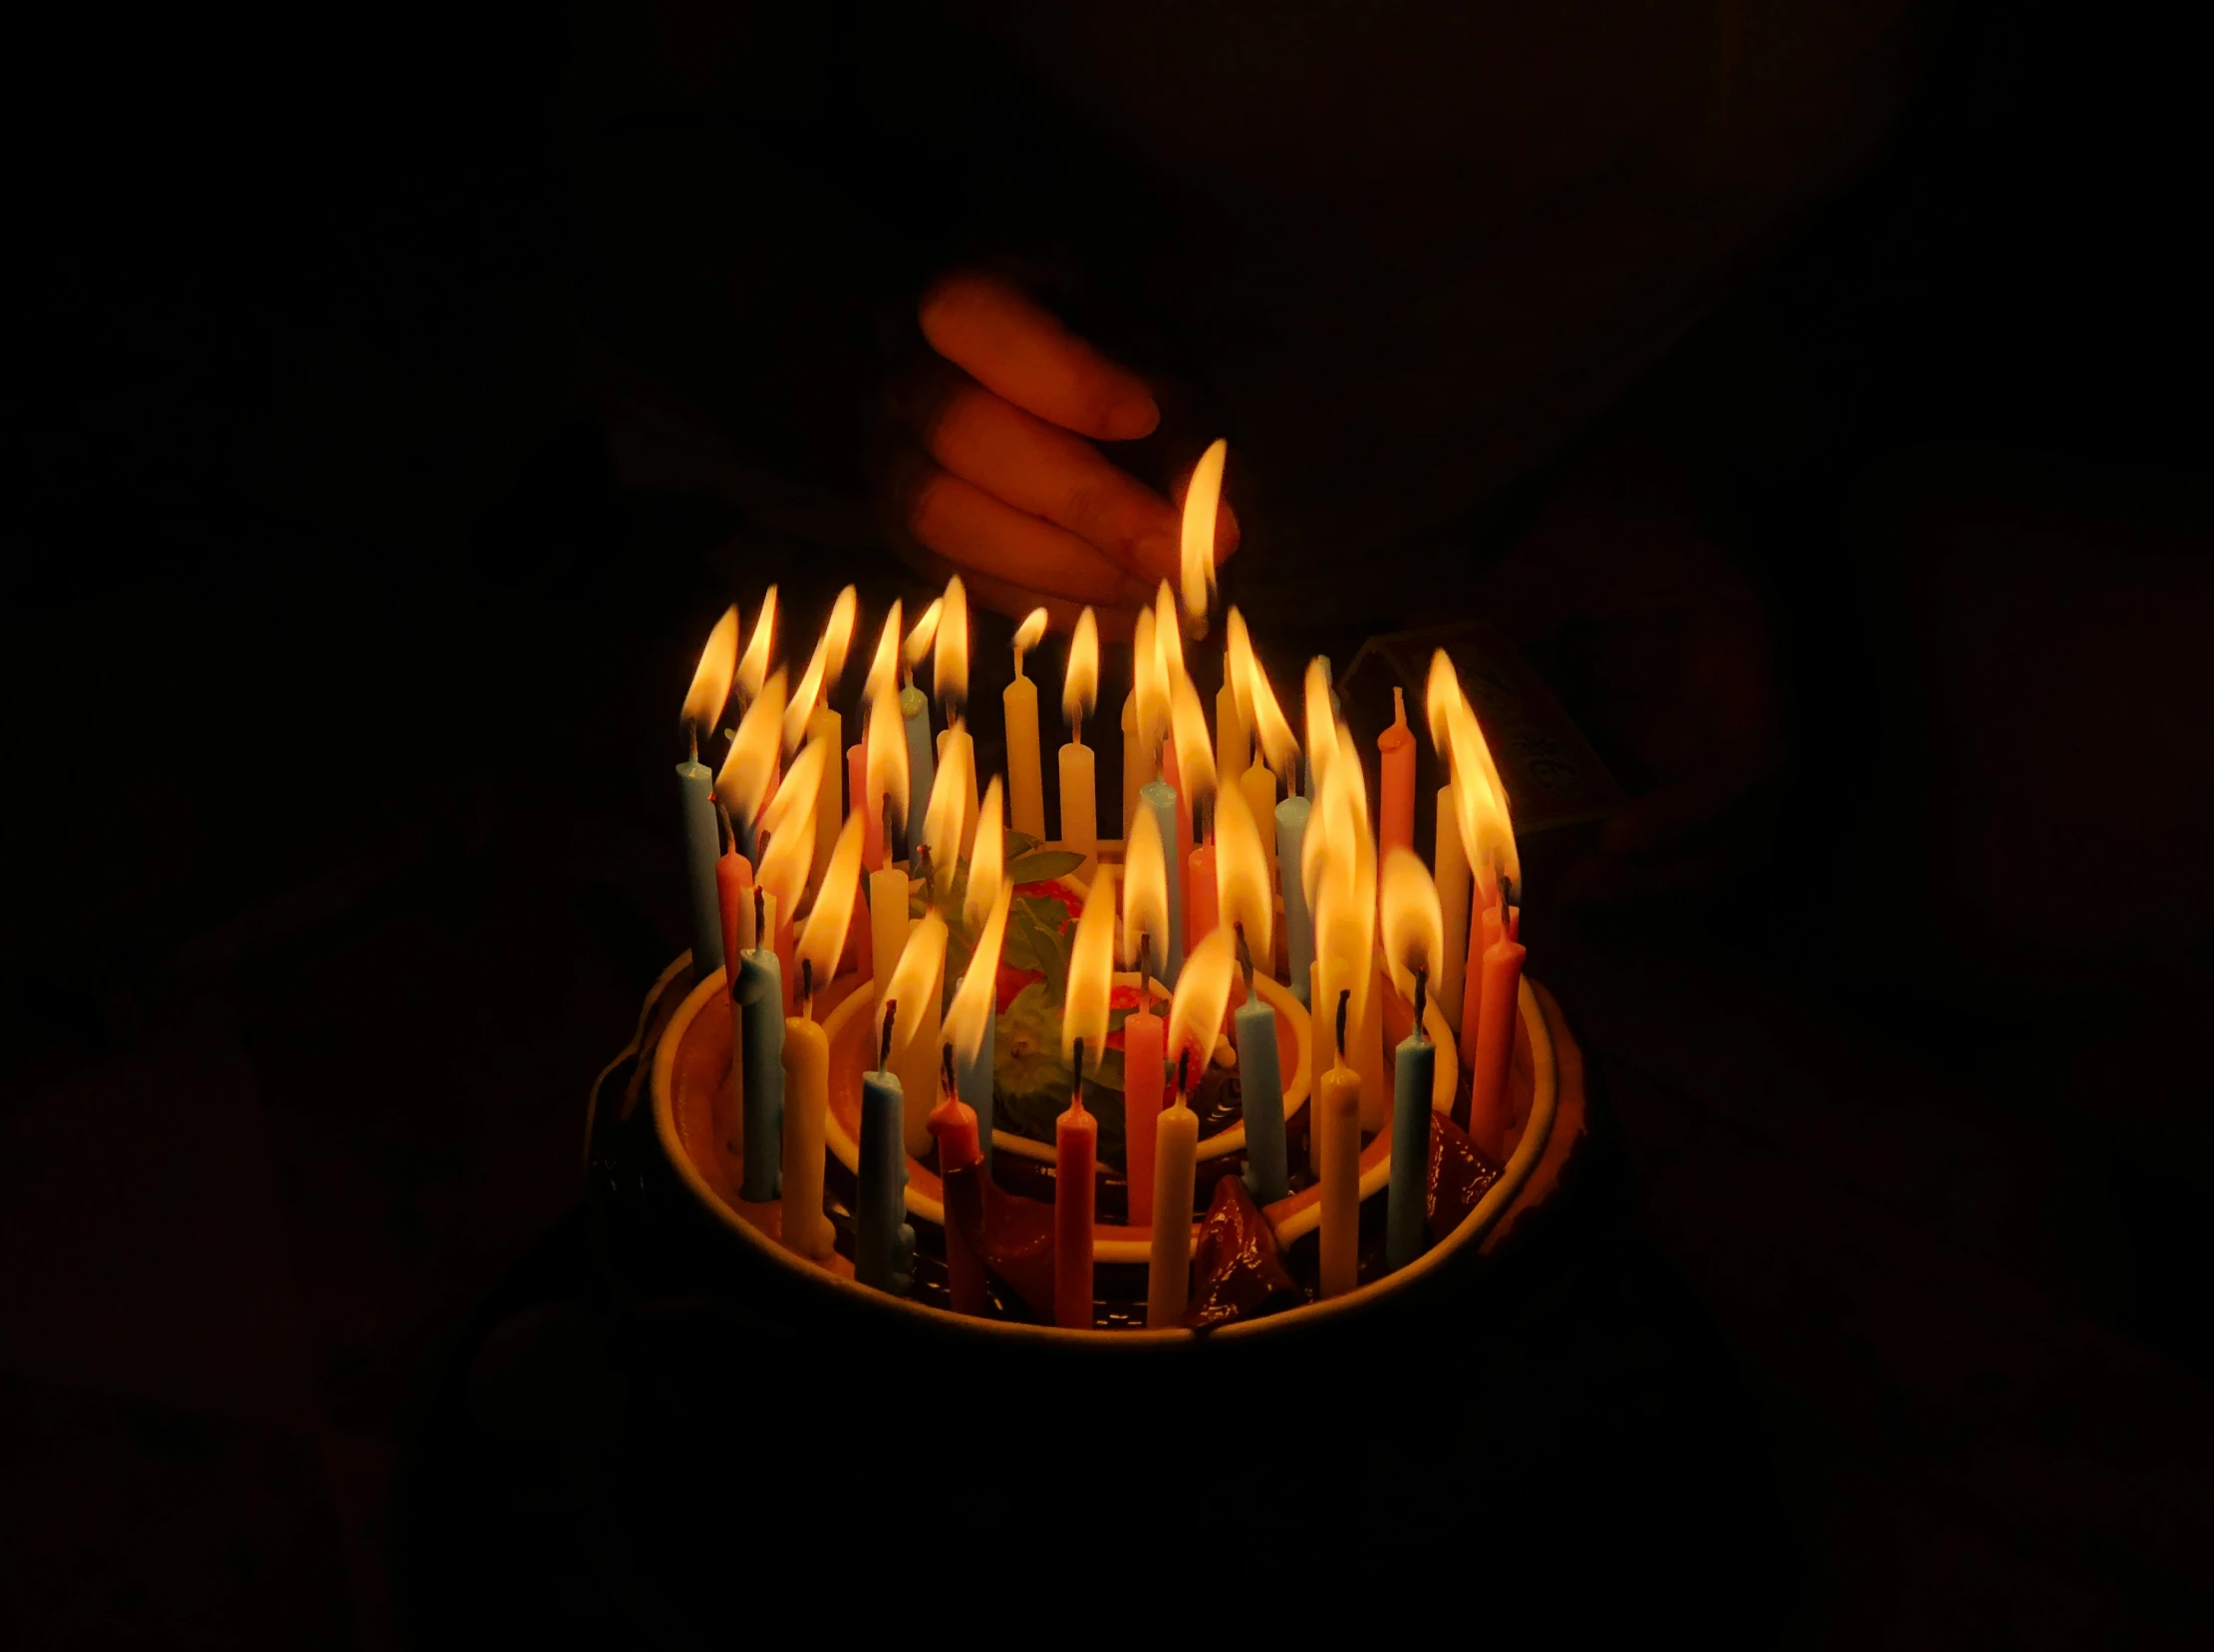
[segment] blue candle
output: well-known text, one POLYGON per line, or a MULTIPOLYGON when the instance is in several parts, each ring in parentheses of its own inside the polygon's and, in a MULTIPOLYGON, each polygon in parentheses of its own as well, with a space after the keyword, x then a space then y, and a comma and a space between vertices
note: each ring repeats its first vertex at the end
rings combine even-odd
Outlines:
POLYGON ((1141 788, 1138 798, 1159 826, 1160 839, 1169 857, 1166 880, 1168 936, 1160 939, 1160 981, 1171 988, 1176 985, 1184 956, 1184 928, 1181 862, 1190 852, 1190 844, 1179 845, 1177 829, 1177 792, 1164 779, 1157 778, 1141 788))
POLYGON ((977 1124, 979 1149, 986 1172, 991 1162, 995 1047, 995 1018, 988 1008, 982 1017, 982 1034, 975 1054, 966 1059, 957 1059, 957 1089, 959 1098, 974 1112, 977 1124))
POLYGON ((696 754, 675 766, 680 783, 692 928, 692 951, 695 978, 701 978, 724 965, 724 959, 715 869, 719 846, 712 794, 712 772, 697 761, 696 754))
POLYGON ((1314 948, 1312 917, 1306 903, 1300 871, 1301 851, 1312 804, 1307 797, 1288 797, 1276 805, 1275 816, 1280 886, 1283 910, 1289 988, 1302 1004, 1307 1004, 1314 948))
POLYGON ((1264 1205, 1288 1197, 1287 1156, 1276 1017, 1272 1007, 1252 993, 1234 1015, 1245 1140, 1245 1187, 1257 1204, 1264 1205))
POLYGON ((770 948, 758 947, 740 953, 735 993, 741 1024, 743 1177, 740 1197, 751 1202, 767 1202, 780 1198, 783 1107, 783 1065, 784 1013, 779 960, 770 948))
MULTIPOLYGON (((905 1219, 905 1190, 909 1179, 903 1140, 905 1109, 902 1081, 886 1066, 864 1074, 854 1262, 859 1282, 896 1294, 905 1294, 911 1280, 914 1234, 905 1219)), ((890 1001, 883 1016, 888 1029, 894 1016, 890 1001)))
POLYGON ((1416 996, 1416 1025, 1396 1048, 1392 1152, 1387 1211, 1387 1265, 1395 1270, 1415 1260, 1423 1252, 1427 1228, 1426 1208, 1430 1118, 1435 1075, 1435 1046, 1422 1023, 1425 993, 1419 975, 1416 996))
POLYGON ((935 777, 935 750, 930 727, 929 700, 911 682, 899 694, 909 761, 908 816, 902 827, 901 849, 910 860, 922 839, 925 816, 935 777))

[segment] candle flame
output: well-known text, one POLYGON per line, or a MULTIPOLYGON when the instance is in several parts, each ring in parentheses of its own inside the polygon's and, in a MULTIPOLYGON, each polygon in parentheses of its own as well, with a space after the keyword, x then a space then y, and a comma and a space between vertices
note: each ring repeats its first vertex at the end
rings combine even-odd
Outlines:
POLYGON ((1207 448, 1196 465, 1187 489, 1182 521, 1181 566, 1184 608, 1198 636, 1204 636, 1209 605, 1216 587, 1216 531, 1227 453, 1227 441, 1219 437, 1207 448))
POLYGON ((1073 1059, 1075 1041, 1083 1040, 1087 1070, 1095 1070, 1104 1054, 1108 1027, 1115 922, 1114 878, 1108 867, 1101 866, 1087 895, 1071 946, 1062 1020, 1062 1052, 1073 1059))
POLYGON ((991 905, 1004 879, 1004 847, 1002 782, 998 775, 991 776, 980 802, 964 906, 965 918, 973 928, 991 905))
POLYGON ((1217 789, 1216 769, 1204 710, 1196 688, 1188 676, 1178 673, 1171 684, 1171 723, 1182 789, 1195 812, 1214 800, 1217 789))
POLYGON ((884 623, 863 689, 865 704, 873 702, 880 685, 888 685, 896 695, 898 690, 901 654, 902 604, 895 598, 884 623))
MULTIPOLYGON (((1364 1008, 1370 978, 1377 908, 1376 858, 1360 764, 1356 761, 1333 761, 1321 780, 1318 807, 1309 819, 1300 872, 1313 911, 1316 958, 1337 959, 1344 977, 1353 990, 1352 1013, 1356 1020, 1364 1008)), ((1335 736, 1350 746, 1351 733, 1340 726, 1335 736)))
POLYGON ((783 747, 787 754, 796 748, 804 737, 807 723, 827 695, 833 691, 842 673, 856 619, 857 597, 854 586, 843 589, 798 685, 789 698, 782 727, 783 747))
POLYGON ((1158 584, 1154 607, 1153 639, 1156 659, 1163 687, 1173 691, 1174 679, 1187 674, 1179 612, 1170 584, 1165 578, 1158 584))
POLYGON ((1012 896, 1012 886, 1001 883, 992 897, 961 984, 946 1015, 945 1033, 959 1060, 965 1063, 974 1059, 994 1013, 997 969, 1012 896))
POLYGON ((969 650, 969 615, 965 589, 959 574, 949 579, 934 640, 933 692, 939 704, 952 711, 966 705, 968 690, 969 650))
POLYGON ((928 912, 911 930, 876 1013, 874 1050, 885 1049, 885 1005, 897 1002, 897 1018, 893 1028, 894 1040, 912 1038, 922 1021, 927 1001, 939 995, 943 986, 943 967, 948 937, 948 927, 937 911, 928 912))
MULTIPOLYGON (((780 787, 770 806, 791 799, 778 824, 772 831, 756 875, 756 882, 774 901, 778 924, 795 917, 812 861, 813 847, 812 821, 817 799, 816 784, 796 785, 790 777, 780 787)), ((811 749, 826 750, 828 741, 811 741, 811 749)), ((757 945, 769 947, 771 938, 761 937, 757 945)), ((819 763, 814 771, 819 780, 819 763)))
POLYGON ((811 813, 818 799, 823 767, 834 759, 829 740, 819 737, 809 741, 778 783, 775 791, 760 812, 757 824, 761 830, 774 832, 785 826, 794 814, 804 806, 811 813))
POLYGON ((1462 759, 1464 751, 1503 801, 1506 795, 1504 784, 1474 709, 1444 649, 1435 651, 1426 687, 1426 708, 1434 749, 1449 762, 1455 777, 1465 771, 1462 759))
POLYGON ((1299 747, 1272 688, 1251 648, 1246 627, 1239 610, 1233 606, 1228 613, 1226 667, 1236 688, 1240 711, 1259 745, 1265 763, 1289 789, 1296 781, 1299 747))
POLYGON ((1072 730, 1078 730, 1083 719, 1090 715, 1096 703, 1099 673, 1099 647, 1097 621, 1093 609, 1088 606, 1082 610, 1071 638, 1065 675, 1062 701, 1064 716, 1072 730))
POLYGON ((1338 746, 1338 725, 1331 699, 1331 687, 1327 661, 1318 656, 1309 661, 1303 681, 1307 749, 1311 759, 1318 789, 1337 752, 1338 746))
POLYGON ((682 719, 695 734, 714 731, 729 693, 735 666, 739 632, 739 613, 735 604, 729 606, 710 631, 683 704, 682 719))
POLYGON ((1128 966, 1156 975, 1165 964, 1168 917, 1165 853, 1158 822, 1150 809, 1139 807, 1133 818, 1126 850, 1122 913, 1122 953, 1128 966))
POLYGON ((1015 673, 1017 677, 1023 676, 1023 659, 1026 653, 1037 646, 1045 633, 1048 621, 1047 610, 1041 606, 1030 611, 1017 628, 1012 639, 1015 673))
POLYGON ((1168 688, 1160 668, 1160 655, 1155 643, 1156 624, 1154 610, 1150 607, 1140 611, 1135 622, 1133 652, 1134 690, 1142 747, 1150 760, 1167 732, 1169 710, 1168 688))
POLYGON ((848 815, 839 832, 812 910, 796 948, 796 962, 809 965, 817 991, 825 989, 833 978, 850 929, 857 897, 865 818, 857 812, 848 815))
POLYGON ((785 705, 785 675, 780 669, 769 678, 744 714, 715 780, 715 791, 735 820, 750 822, 759 820, 780 751, 779 730, 785 705))
MULTIPOLYGON (((898 691, 889 682, 877 684, 871 699, 865 736, 865 777, 868 807, 871 819, 882 820, 889 800, 894 825, 906 822, 909 804, 910 776, 904 725, 898 702, 898 691)), ((895 849, 887 845, 888 857, 895 849)))
POLYGON ((931 652, 944 609, 944 598, 936 598, 924 610, 907 636, 903 648, 903 660, 910 673, 919 669, 924 659, 931 652))
POLYGON ((1219 925, 1196 947, 1183 965, 1173 994, 1165 1052, 1171 1070, 1187 1047, 1192 1051, 1192 1072, 1203 1071, 1221 1034, 1236 964, 1233 939, 1228 929, 1219 925))
POLYGON ((1385 964, 1395 986, 1411 1003, 1415 997, 1414 972, 1419 969, 1434 978, 1444 959, 1444 928, 1439 896, 1429 869, 1412 850, 1396 846, 1387 854, 1383 870, 1381 906, 1385 964))
POLYGON ((778 605, 778 589, 772 585, 766 591, 745 650, 736 670, 735 687, 740 699, 749 704, 761 691, 768 670, 773 647, 778 605))
POLYGON ((1454 699, 1462 694, 1456 672, 1446 651, 1441 648, 1434 651, 1426 681, 1425 693, 1425 712, 1434 752, 1447 764, 1451 760, 1450 708, 1454 699))
MULTIPOLYGON (((924 816, 924 836, 931 858, 934 880, 949 880, 959 860, 967 800, 974 788, 969 766, 972 759, 972 741, 947 739, 944 743, 924 816)), ((956 717, 949 723, 949 734, 963 729, 962 719, 956 717)))
POLYGON ((1249 954, 1263 972, 1271 956, 1273 900, 1267 877, 1266 858, 1258 828, 1242 787, 1234 785, 1222 788, 1215 818, 1216 864, 1219 922, 1224 929, 1242 929, 1249 954))
POLYGON ((1456 821, 1470 865, 1476 868, 1491 867, 1494 873, 1521 882, 1519 856, 1503 784, 1475 714, 1455 681, 1443 699, 1456 801, 1456 821))

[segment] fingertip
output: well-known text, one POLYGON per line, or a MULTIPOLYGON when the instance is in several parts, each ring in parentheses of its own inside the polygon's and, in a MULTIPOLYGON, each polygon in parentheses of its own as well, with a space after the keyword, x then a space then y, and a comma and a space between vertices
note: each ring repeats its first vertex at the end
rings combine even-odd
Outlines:
POLYGON ((1102 423, 1103 438, 1114 440, 1135 440, 1152 434, 1158 427, 1160 420, 1159 406, 1149 394, 1122 402, 1107 413, 1102 423))

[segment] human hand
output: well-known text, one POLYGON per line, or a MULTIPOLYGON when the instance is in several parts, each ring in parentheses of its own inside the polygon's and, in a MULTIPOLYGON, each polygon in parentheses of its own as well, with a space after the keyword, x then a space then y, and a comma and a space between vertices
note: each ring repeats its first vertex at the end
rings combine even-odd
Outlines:
MULTIPOLYGON (((1124 636, 1161 581, 1179 578, 1181 520, 1170 500, 1104 455, 1094 442, 1132 443, 1157 431, 1162 413, 1152 386, 1075 335, 1008 281, 992 275, 959 271, 936 282, 919 302, 919 322, 932 353, 898 390, 887 485, 905 559, 935 580, 959 571, 974 600, 1013 617, 1043 603, 1057 629, 1071 627, 1081 606, 1093 606, 1106 636, 1124 636)), ((1237 520, 1226 502, 1218 517, 1216 551, 1219 561, 1239 542, 1237 520)))

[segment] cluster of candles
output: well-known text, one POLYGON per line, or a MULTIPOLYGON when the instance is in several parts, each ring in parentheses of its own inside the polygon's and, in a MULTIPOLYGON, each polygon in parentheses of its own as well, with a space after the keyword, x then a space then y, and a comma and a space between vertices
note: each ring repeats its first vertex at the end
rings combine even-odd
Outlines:
MULTIPOLYGON (((1073 627, 1061 700, 1070 735, 1058 753, 1059 843, 1091 861, 1091 880, 1073 934, 1061 1021, 1072 1094, 1055 1132, 1055 1319, 1066 1327, 1092 1326, 1097 1128, 1081 1093, 1106 1051, 1115 964, 1138 971, 1141 1004, 1122 1025, 1130 1226, 1151 1231, 1148 1324, 1177 1324, 1189 1290, 1198 1122, 1188 1095, 1231 1020, 1240 1070, 1248 1191, 1263 1206, 1290 1193, 1275 1011, 1251 984, 1275 965, 1279 901, 1286 988, 1312 1011, 1316 1048, 1308 1146, 1320 1196, 1320 1292, 1337 1295, 1356 1285, 1361 1136, 1393 1123, 1385 1259, 1395 1269, 1422 1253, 1435 1054, 1425 1003, 1432 999, 1471 1078, 1471 1140, 1500 1163, 1511 1127, 1507 1086, 1522 966, 1517 850, 1499 773, 1448 656, 1433 657, 1424 707, 1441 768, 1434 870, 1415 854, 1416 750, 1402 695, 1377 745, 1380 797, 1372 818, 1362 764, 1319 657, 1303 681, 1304 743, 1295 737, 1235 607, 1224 616, 1223 677, 1212 739, 1184 647, 1208 634, 1225 444, 1215 442, 1196 467, 1185 504, 1181 596, 1166 583, 1138 621, 1124 710, 1121 884, 1098 852, 1097 782, 1082 726, 1097 697, 1100 645, 1090 609, 1073 627), (1387 981, 1414 1010, 1386 1079, 1381 1004, 1387 981), (1155 1012, 1154 982, 1172 990, 1167 1020, 1155 1012)), ((862 1283, 899 1293, 910 1283, 914 1237, 906 1219, 907 1160, 938 1147, 942 1172, 989 1166, 993 1094, 995 983, 1013 888, 1005 874, 1002 799, 1015 832, 1046 839, 1037 692, 1023 666, 1047 627, 1040 608, 1014 632, 1014 678, 1003 693, 1007 774, 978 787, 974 742, 966 724, 969 619, 958 576, 908 631, 894 603, 868 670, 863 736, 843 752, 843 718, 829 703, 856 630, 857 595, 843 590, 796 687, 773 665, 777 593, 767 592, 742 651, 735 605, 713 627, 684 705, 691 755, 679 764, 697 975, 725 968, 734 1007, 729 1116, 740 1134, 742 1202, 781 1205, 781 1240, 800 1256, 826 1262, 835 1242, 822 1203, 829 1052, 812 1000, 845 964, 869 978, 874 994, 876 1067, 863 1080, 853 1266, 862 1283), (962 916, 975 943, 948 1002, 946 910, 966 861, 962 916), (741 713, 715 771, 699 755, 734 699, 741 713), (942 728, 914 678, 929 660, 942 728), (918 881, 929 910, 910 917, 918 881)), ((983 1312, 984 1273, 948 1218, 946 1240, 953 1307, 983 1312)))

